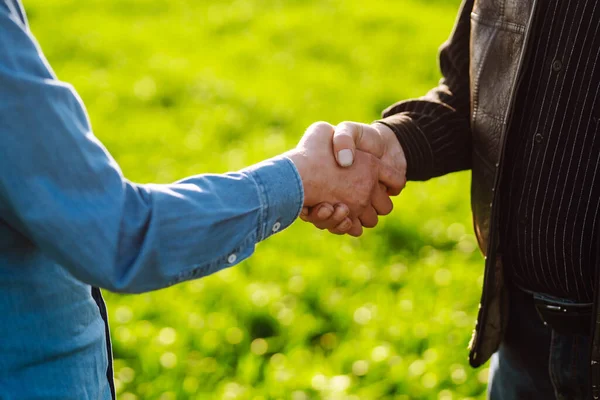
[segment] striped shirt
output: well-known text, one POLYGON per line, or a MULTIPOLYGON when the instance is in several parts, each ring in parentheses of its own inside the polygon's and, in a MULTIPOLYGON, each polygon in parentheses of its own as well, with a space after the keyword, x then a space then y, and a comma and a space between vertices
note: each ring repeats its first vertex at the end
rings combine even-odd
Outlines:
MULTIPOLYGON (((523 288, 581 302, 592 302, 593 282, 600 202, 600 2, 595 0, 546 0, 537 8, 511 122, 508 130, 499 196, 500 216, 500 247, 509 278, 523 288)), ((422 180, 470 167, 471 145, 469 131, 469 7, 465 7, 459 18, 452 39, 441 48, 440 62, 444 77, 440 85, 421 99, 400 102, 387 109, 382 121, 394 129, 406 155, 408 180, 422 180)))
POLYGON ((526 65, 516 101, 512 124, 507 136, 504 171, 501 187, 501 210, 507 210, 500 213, 501 245, 507 266, 515 283, 527 289, 583 302, 593 302, 593 280, 597 239, 596 235, 600 204, 600 140, 598 119, 600 107, 600 2, 593 0, 564 1, 551 0, 537 8, 536 22, 526 65))

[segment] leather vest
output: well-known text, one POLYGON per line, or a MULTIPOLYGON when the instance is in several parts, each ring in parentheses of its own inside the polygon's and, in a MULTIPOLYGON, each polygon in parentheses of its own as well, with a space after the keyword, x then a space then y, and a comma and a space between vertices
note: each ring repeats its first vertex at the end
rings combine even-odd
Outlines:
MULTIPOLYGON (((502 168, 505 137, 509 125, 521 70, 527 50, 534 12, 539 0, 475 0, 471 15, 470 62, 471 127, 473 148, 471 198, 475 232, 480 246, 486 257, 483 290, 477 324, 470 346, 470 364, 475 367, 484 364, 499 347, 508 319, 508 294, 503 281, 503 269, 501 255, 498 250, 498 215, 496 194, 502 168)), ((591 358, 592 376, 592 392, 594 399, 600 398, 600 328, 594 332, 591 358)), ((600 321, 596 298, 596 327, 600 321)))

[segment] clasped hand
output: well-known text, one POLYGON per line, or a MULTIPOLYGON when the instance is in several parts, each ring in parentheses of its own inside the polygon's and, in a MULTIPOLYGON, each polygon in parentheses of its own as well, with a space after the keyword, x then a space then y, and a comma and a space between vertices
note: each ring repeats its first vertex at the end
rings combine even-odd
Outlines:
POLYGON ((387 215, 392 211, 393 205, 390 196, 399 194, 405 185, 406 161, 401 147, 393 132, 387 126, 380 124, 368 125, 359 123, 345 122, 336 127, 324 122, 318 122, 309 127, 296 148, 286 154, 295 164, 300 174, 304 188, 304 206, 301 217, 304 221, 313 223, 318 229, 326 229, 335 234, 349 234, 353 236, 361 236, 364 227, 374 227, 378 222, 378 215, 387 215))

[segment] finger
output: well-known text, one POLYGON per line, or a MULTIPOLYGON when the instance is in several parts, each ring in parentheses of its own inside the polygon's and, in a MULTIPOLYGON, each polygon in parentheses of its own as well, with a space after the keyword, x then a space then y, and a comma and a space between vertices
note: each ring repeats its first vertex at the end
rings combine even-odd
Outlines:
POLYGON ((320 121, 312 124, 308 127, 299 142, 299 146, 303 146, 309 148, 316 146, 330 145, 334 131, 334 126, 326 122, 320 121))
POLYGON ((351 228, 346 232, 351 236, 357 237, 362 235, 363 231, 362 225, 359 219, 357 218, 353 218, 352 220, 352 224, 351 228))
POLYGON ((333 229, 337 227, 341 223, 342 223, 349 213, 349 208, 344 204, 336 204, 335 209, 330 217, 325 220, 316 221, 314 225, 320 229, 333 229))
POLYGON ((311 134, 315 134, 327 136, 330 136, 333 132, 335 128, 334 126, 328 123, 323 121, 319 121, 312 124, 308 127, 305 133, 311 134))
POLYGON ((321 229, 325 229, 329 227, 329 225, 323 223, 329 219, 332 215, 334 211, 334 207, 328 203, 321 203, 309 209, 308 215, 301 217, 305 221, 314 224, 317 228, 321 229))
POLYGON ((332 223, 332 227, 335 227, 344 221, 344 219, 348 216, 350 211, 349 210, 348 206, 344 205, 346 204, 336 204, 334 213, 328 221, 332 223))
POLYGON ((300 213, 299 218, 304 221, 306 222, 310 222, 309 219, 311 208, 307 207, 303 207, 300 213))
POLYGON ((359 217, 359 219, 363 227, 371 228, 376 226, 378 222, 378 216, 376 210, 371 206, 369 206, 359 217))
POLYGON ((346 218, 349 213, 349 208, 344 204, 337 204, 333 207, 328 203, 321 203, 310 210, 308 215, 302 219, 313 224, 319 229, 334 229, 346 218))
POLYGON ((352 220, 348 217, 344 217, 344 219, 336 226, 334 228, 328 229, 329 231, 330 232, 334 234, 341 235, 345 234, 352 226, 352 220))
POLYGON ((323 221, 329 219, 334 212, 334 207, 327 203, 323 203, 315 207, 316 219, 323 221))
POLYGON ((333 138, 333 150, 338 164, 342 167, 348 167, 353 164, 356 145, 355 144, 360 141, 360 136, 362 135, 362 131, 356 123, 343 122, 336 126, 333 138))
POLYGON ((379 183, 377 188, 374 193, 371 199, 371 204, 379 216, 380 215, 387 215, 391 212, 393 208, 393 204, 390 198, 387 193, 387 188, 381 183, 379 183))
POLYGON ((388 194, 395 196, 399 194, 405 186, 406 182, 405 174, 403 172, 391 167, 385 163, 379 161, 378 176, 378 180, 386 186, 388 194))

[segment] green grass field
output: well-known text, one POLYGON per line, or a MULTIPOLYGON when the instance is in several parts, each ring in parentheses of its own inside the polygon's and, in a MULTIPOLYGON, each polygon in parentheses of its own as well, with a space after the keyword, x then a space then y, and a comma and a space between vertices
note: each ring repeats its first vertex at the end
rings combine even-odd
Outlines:
MULTIPOLYGON (((460 173, 423 183, 411 183, 395 201, 395 211, 359 239, 329 235, 301 222, 259 245, 253 258, 214 276, 153 293, 133 296, 107 294, 115 355, 115 375, 120 400, 229 399, 484 399, 487 369, 473 370, 467 366, 467 346, 475 320, 483 274, 482 260, 473 237, 469 206, 469 173, 460 173)), ((336 124, 344 120, 373 121, 383 108, 396 100, 422 95, 439 80, 436 56, 438 46, 449 36, 459 0, 286 0, 25 0, 32 29, 59 77, 75 85, 88 108, 96 134, 116 158, 129 179, 140 182, 169 182, 195 173, 232 171, 292 148, 308 125, 320 119, 336 124)))

